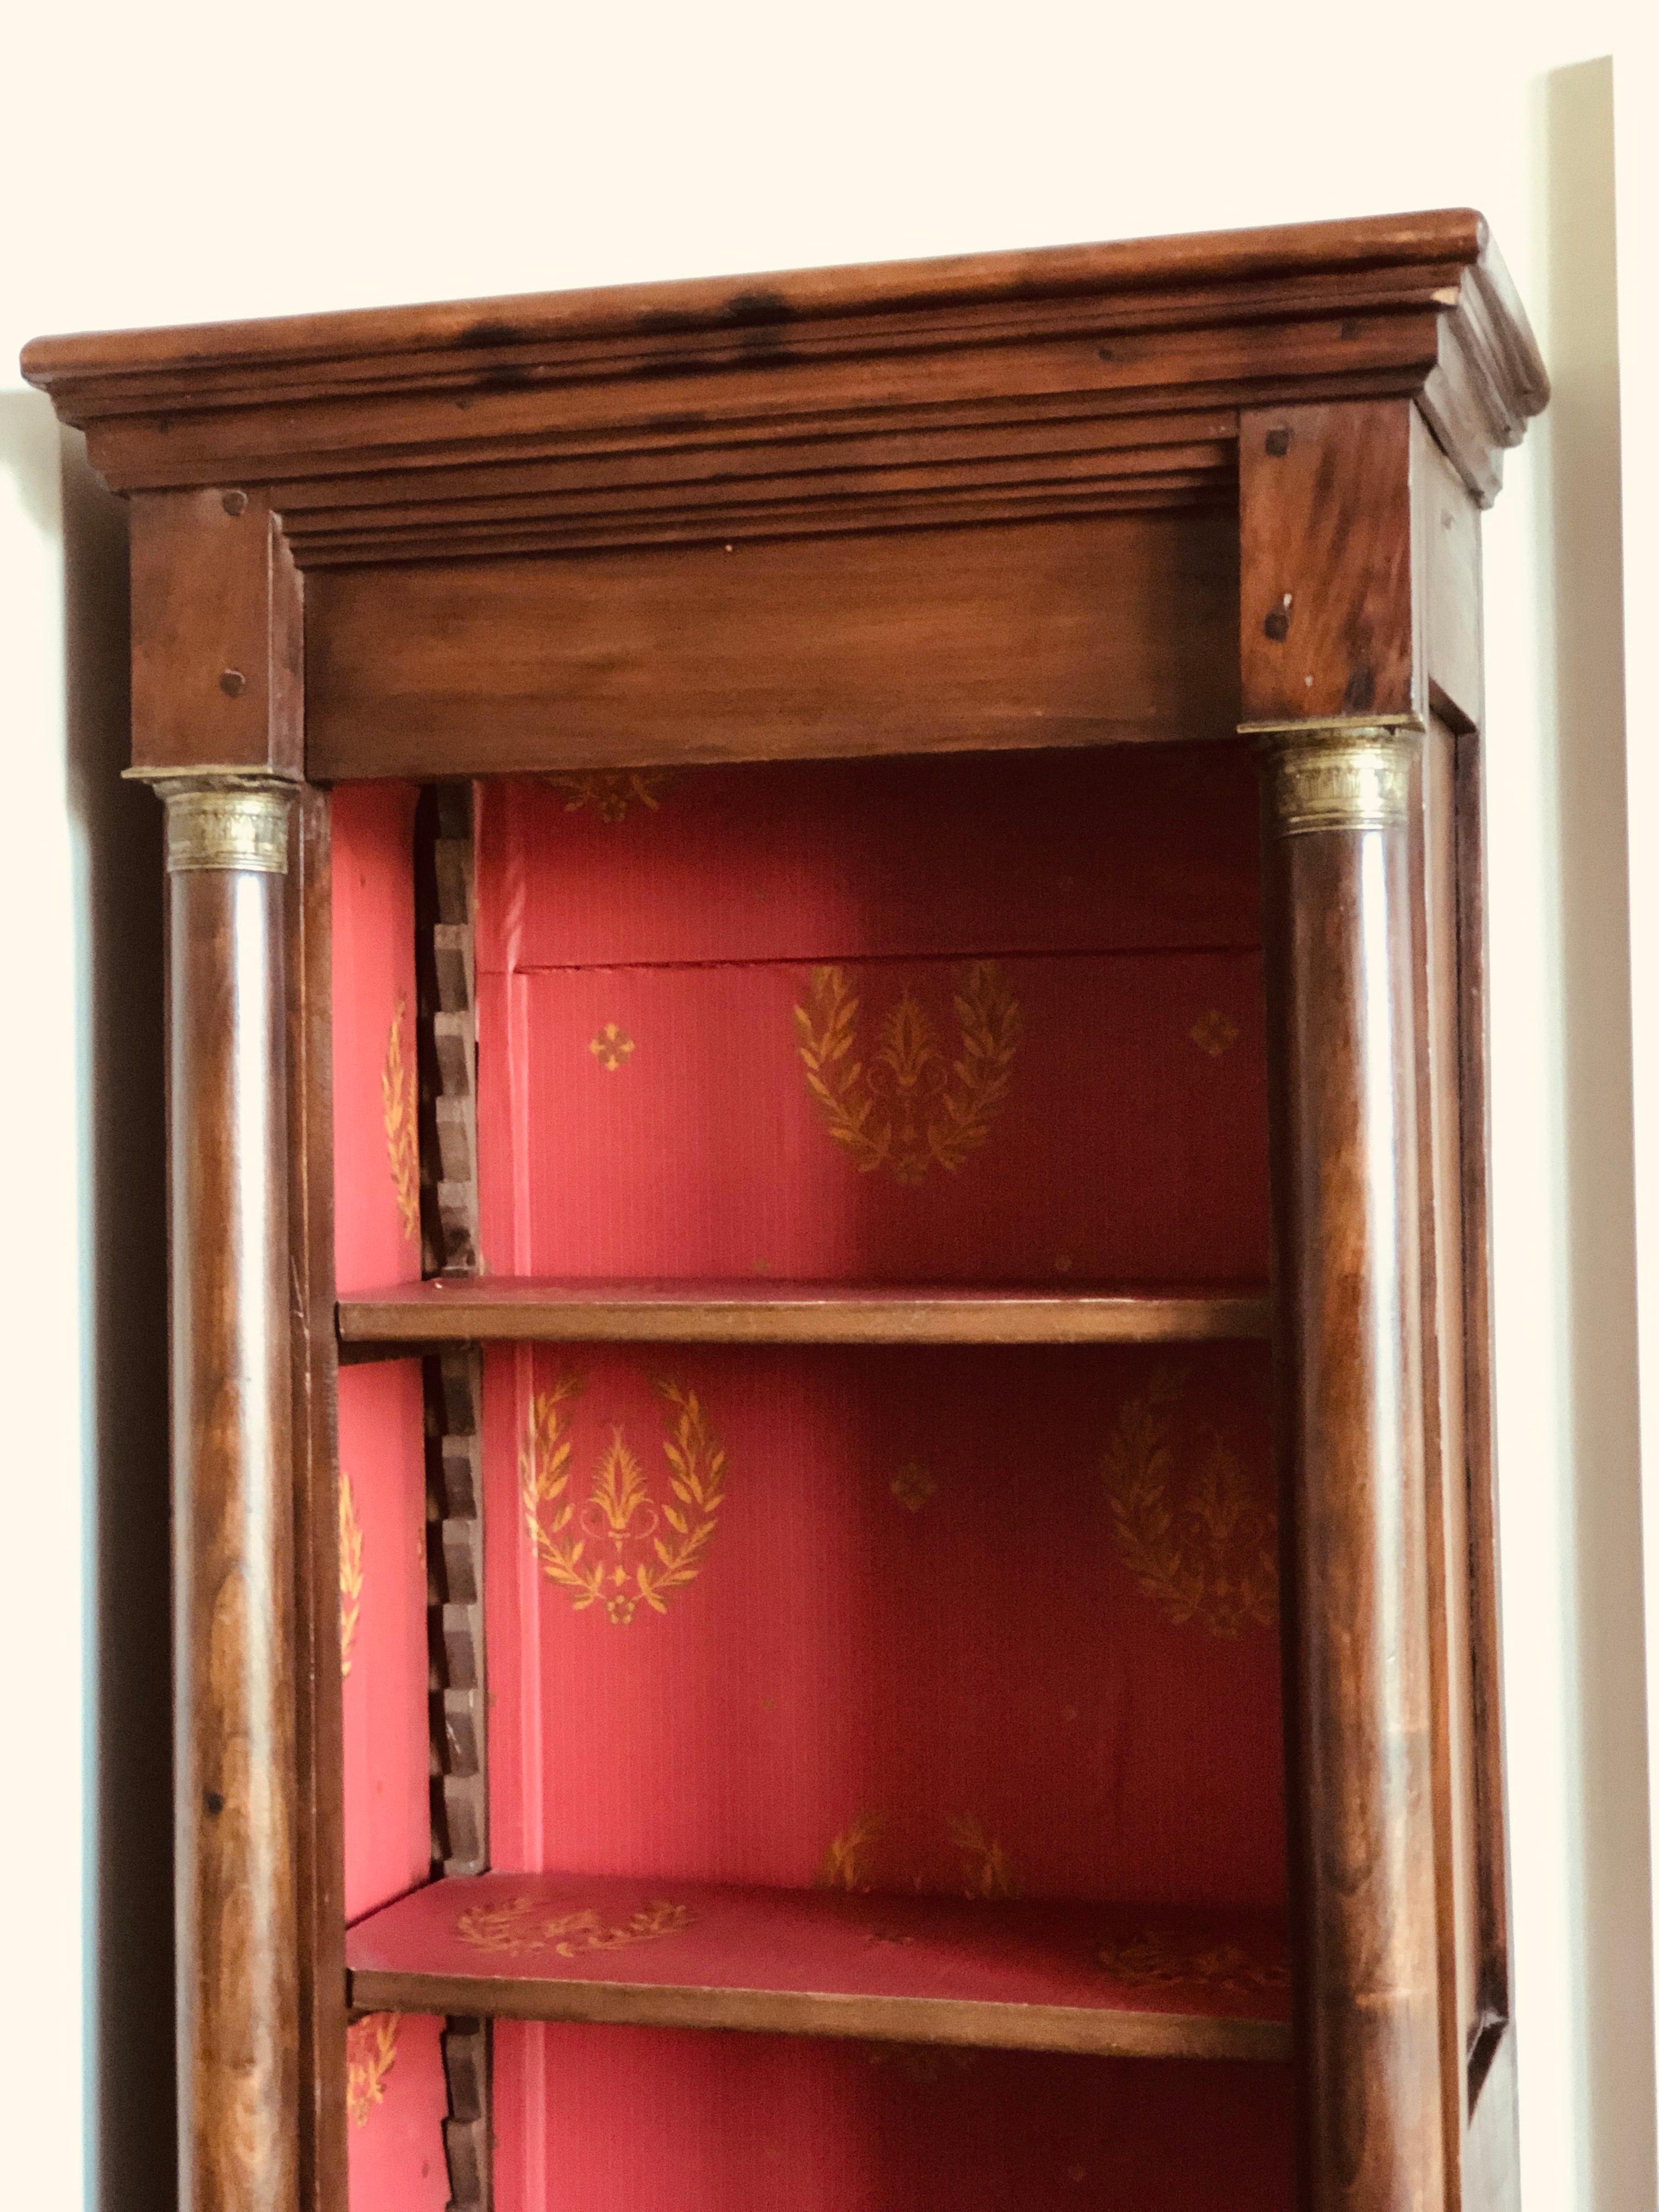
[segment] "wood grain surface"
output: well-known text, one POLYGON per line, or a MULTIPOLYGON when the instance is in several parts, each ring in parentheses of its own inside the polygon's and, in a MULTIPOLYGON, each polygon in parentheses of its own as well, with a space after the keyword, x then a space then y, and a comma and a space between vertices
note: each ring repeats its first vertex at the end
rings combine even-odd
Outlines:
POLYGON ((1263 742, 1264 901, 1274 1213, 1274 1291, 1286 1720, 1302 2187, 1316 2212, 1441 2212, 1460 2199, 1461 2148, 1455 2039, 1444 2016, 1460 1983, 1449 1674, 1459 1629, 1448 1607, 1448 1489, 1462 1464, 1461 1377, 1460 1264, 1459 1114, 1443 793, 1437 769, 1433 862, 1426 852, 1420 738, 1427 712, 1425 478, 1409 408, 1364 400, 1248 416, 1241 422, 1241 659, 1245 726, 1281 731, 1263 742), (1310 816, 1296 800, 1299 779, 1354 746, 1405 778, 1379 810, 1364 783, 1326 785, 1335 803, 1310 816))
POLYGON ((1268 836, 1265 891, 1274 1124, 1276 1332, 1293 1907, 1304 2156, 1317 2212, 1437 2212, 1443 2200, 1424 1452, 1410 855, 1404 826, 1268 836))
MULTIPOLYGON (((270 484, 303 562, 428 557, 458 522, 481 551, 503 551, 532 524, 556 537, 568 525, 560 493, 491 479, 502 465, 608 452, 615 459, 596 501, 617 535, 659 536, 675 509, 679 533, 711 539, 778 528, 781 517, 819 506, 821 526, 861 529, 927 514, 940 496, 1003 496, 1020 434, 1042 422, 1098 423, 1364 394, 1421 398, 1438 438, 1479 497, 1493 495, 1502 456, 1547 390, 1534 343, 1480 216, 1455 210, 1282 228, 246 324, 37 341, 25 351, 24 373, 89 434, 94 462, 117 489, 270 484), (925 432, 945 421, 966 439, 942 482, 902 447, 872 460, 855 449, 869 434, 925 432), (839 517, 823 516, 820 485, 786 457, 817 438, 820 468, 858 484, 839 517), (726 465, 682 490, 677 456, 717 447, 726 465), (758 515, 743 479, 774 478, 758 515)), ((1030 475, 1039 501, 1144 479, 1145 463, 1128 458, 1030 475)), ((1220 456, 1153 470, 1149 497, 1187 501, 1194 470, 1226 486, 1225 431, 1220 456)), ((1202 446, 1197 418, 1176 442, 1202 446)))
POLYGON ((298 2189, 299 1934, 296 1893, 292 1420, 288 1267, 282 879, 235 870, 207 868, 171 875, 169 976, 176 1771, 175 1824, 182 2202, 195 2212, 293 2212, 298 2189))
POLYGON ((644 765, 657 763, 1059 745, 1175 737, 1231 738, 1237 720, 1237 533, 1228 515, 1123 515, 1030 525, 612 553, 600 559, 465 561, 319 572, 308 579, 308 761, 323 779, 644 765))
POLYGON ((480 1875, 489 1865, 488 1718, 484 1620, 482 1370, 477 1348, 450 1346, 424 1363, 427 1491, 427 1549, 431 1696, 434 1864, 449 1876, 480 1875))
POLYGON ((1241 516, 1240 652, 1246 726, 1329 719, 1396 720, 1419 716, 1424 702, 1414 600, 1410 467, 1413 408, 1404 402, 1381 401, 1242 413, 1239 454, 1241 516))
POLYGON ((1269 1300, 1261 1289, 1050 1291, 805 1284, 618 1284, 530 1280, 490 1276, 434 1280, 352 1295, 338 1302, 339 1331, 345 1346, 377 1346, 391 1356, 411 1348, 481 1342, 981 1343, 986 1344, 1191 1341, 1266 1337, 1269 1333, 1269 1300))
POLYGON ((304 744, 302 605, 293 556, 266 497, 237 489, 143 495, 131 502, 134 766, 158 775, 194 768, 228 769, 299 777, 304 744))
POLYGON ((416 921, 416 1041, 422 1264, 426 1274, 475 1274, 480 1268, 477 1151, 477 1049, 473 918, 473 795, 471 782, 448 780, 423 790, 416 813, 414 864, 416 921))

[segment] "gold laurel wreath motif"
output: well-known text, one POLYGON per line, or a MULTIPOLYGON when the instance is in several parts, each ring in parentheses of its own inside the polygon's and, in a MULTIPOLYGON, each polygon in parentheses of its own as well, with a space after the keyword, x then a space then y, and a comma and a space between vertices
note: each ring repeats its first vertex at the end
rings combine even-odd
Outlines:
POLYGON ((1240 1462, 1217 1430, 1206 1429, 1194 1444, 1195 1472, 1183 1467, 1177 1449, 1174 1415, 1184 1395, 1184 1380, 1168 1368, 1155 1370, 1144 1390, 1124 1401, 1103 1467, 1119 1554, 1140 1587, 1178 1626, 1194 1620, 1217 1637, 1233 1638, 1246 1626, 1272 1626, 1277 1619, 1278 1577, 1275 1512, 1254 1496, 1240 1462))
POLYGON ((416 1084, 413 1071, 405 1069, 402 1036, 407 1002, 399 995, 392 1021, 382 1073, 383 1122, 389 1165, 405 1238, 417 1239, 420 1227, 420 1179, 416 1084))
POLYGON ((673 770, 659 771, 585 772, 548 775, 544 781, 564 795, 566 812, 581 811, 591 806, 601 822, 615 824, 625 820, 635 805, 651 811, 659 811, 662 795, 673 781, 673 770))
MULTIPOLYGON (((859 1813, 846 1829, 830 1838, 816 1877, 817 1887, 854 1894, 869 1894, 875 1889, 878 1849, 890 1826, 887 1814, 874 1809, 859 1813)), ((1024 1893, 1003 1843, 990 1834, 976 1815, 969 1814, 952 1818, 948 1824, 952 1847, 961 1855, 963 1894, 971 1899, 1016 1899, 1024 1893)), ((913 1885, 920 1889, 920 1876, 913 1885)))
POLYGON ((521 1501, 533 1550, 548 1579, 574 1592, 574 1610, 602 1605, 613 1625, 629 1625, 641 1602, 658 1615, 666 1613, 668 1595, 694 1581, 706 1562, 724 1496, 726 1455, 696 1394, 666 1378, 653 1385, 664 1408, 663 1449, 668 1469, 670 1499, 658 1504, 620 1425, 613 1427, 586 1499, 580 1508, 568 1492, 572 1446, 560 1410, 584 1388, 581 1377, 567 1373, 532 1400, 530 1426, 520 1457, 521 1501))
POLYGON ((813 968, 805 1004, 793 1007, 794 1024, 808 1091, 835 1141, 845 1148, 862 1174, 889 1169, 901 1184, 918 1183, 935 1167, 953 1173, 985 1140, 1003 1105, 1024 1030, 1021 1006, 994 961, 970 963, 961 971, 952 1000, 961 1052, 950 1060, 933 1022, 907 982, 883 1018, 868 1063, 859 1056, 859 997, 841 966, 813 968))
POLYGON ((351 2024, 347 2029, 347 2109, 349 2120, 360 2128, 365 2126, 374 2108, 383 2101, 386 2080, 394 2064, 401 2015, 391 2013, 368 2015, 351 2024))
POLYGON ((552 1946, 557 1956, 568 1960, 587 1954, 665 1939, 696 1926, 697 1917, 690 1906, 663 1901, 650 1902, 619 1921, 607 1921, 592 1907, 560 1912, 531 1898, 519 1897, 498 1906, 476 1906, 463 1911, 456 1923, 459 1938, 481 1951, 516 1956, 552 1946))
POLYGON ((342 1469, 338 1484, 338 1527, 341 1672, 343 1678, 350 1674, 353 1647, 358 1628, 364 1579, 362 1533, 349 1476, 342 1469))
POLYGON ((1196 1985, 1223 1994, 1243 1996, 1286 1990, 1289 1985, 1288 1965, 1282 1960, 1265 1961, 1254 1958, 1237 1944, 1163 1932, 1146 1932, 1130 1938, 1099 1946, 1097 1952, 1097 1961, 1117 1980, 1130 1987, 1161 1989, 1196 1985))

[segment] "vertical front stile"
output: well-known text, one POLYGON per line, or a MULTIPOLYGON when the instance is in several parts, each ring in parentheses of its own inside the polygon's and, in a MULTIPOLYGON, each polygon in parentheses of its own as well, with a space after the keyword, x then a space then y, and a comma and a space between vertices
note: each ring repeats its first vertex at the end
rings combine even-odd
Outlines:
POLYGON ((303 2212, 345 2212, 348 2193, 344 1983, 343 1714, 341 1694, 339 1510, 331 1073, 331 825, 329 798, 311 786, 296 789, 287 889, 289 1188, 294 1424, 293 1512, 295 1532, 295 1620, 297 1825, 295 1856, 301 2005, 299 2175, 303 2212))

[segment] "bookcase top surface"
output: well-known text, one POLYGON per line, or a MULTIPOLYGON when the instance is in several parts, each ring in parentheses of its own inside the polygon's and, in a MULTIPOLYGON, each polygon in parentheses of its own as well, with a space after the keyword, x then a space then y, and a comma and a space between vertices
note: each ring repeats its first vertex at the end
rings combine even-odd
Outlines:
POLYGON ((117 489, 143 490, 242 481, 277 485, 304 504, 303 486, 349 473, 507 465, 580 449, 635 452, 675 439, 772 443, 856 411, 873 434, 943 423, 997 443, 1010 419, 1155 416, 1353 397, 1419 396, 1441 441, 1480 498, 1496 493, 1499 453, 1545 402, 1547 380, 1523 312, 1479 214, 1452 210, 1093 245, 36 340, 24 350, 23 370, 91 440, 94 460, 117 489))

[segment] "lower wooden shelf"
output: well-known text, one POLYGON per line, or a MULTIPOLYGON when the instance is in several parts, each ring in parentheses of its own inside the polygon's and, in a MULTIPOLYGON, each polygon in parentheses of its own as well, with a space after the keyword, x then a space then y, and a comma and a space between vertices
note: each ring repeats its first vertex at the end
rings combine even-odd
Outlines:
POLYGON ((368 1917, 347 1933, 348 1999, 356 2009, 754 2031, 1127 2057, 1282 2060, 1290 2057, 1289 1994, 1282 1930, 1267 1917, 1114 1906, 866 1895, 590 1877, 494 1874, 436 1882, 368 1917))
POLYGON ((1076 1344, 1266 1339, 1272 1329, 1267 1291, 1261 1285, 1053 1288, 862 1285, 816 1282, 764 1283, 561 1281, 488 1276, 434 1279, 342 1297, 337 1310, 339 1336, 346 1354, 404 1352, 464 1341, 1076 1344))

